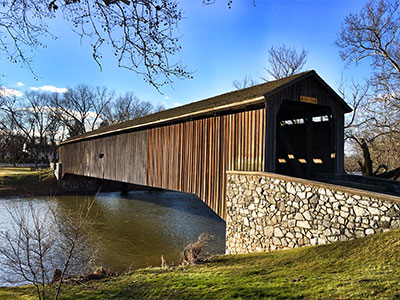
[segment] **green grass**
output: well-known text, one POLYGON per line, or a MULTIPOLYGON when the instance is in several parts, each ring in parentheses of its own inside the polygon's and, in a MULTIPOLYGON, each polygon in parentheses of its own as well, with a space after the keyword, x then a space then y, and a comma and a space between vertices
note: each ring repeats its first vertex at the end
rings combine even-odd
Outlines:
MULTIPOLYGON (((187 267, 179 267, 172 269, 163 269, 157 268, 140 270, 124 276, 112 277, 75 286, 64 286, 62 299, 94 299, 98 300, 107 299, 261 299, 400 299, 400 230, 394 231, 351 241, 320 246, 306 247, 298 249, 246 255, 222 256, 211 263, 187 267)), ((20 288, 0 288, 0 299, 34 299, 33 289, 29 286, 20 288)))
POLYGON ((30 168, 10 167, 0 167, 0 196, 17 196, 40 195, 49 195, 53 189, 54 190, 56 181, 53 174, 52 170, 47 169, 45 170, 37 170, 32 172, 30 168))

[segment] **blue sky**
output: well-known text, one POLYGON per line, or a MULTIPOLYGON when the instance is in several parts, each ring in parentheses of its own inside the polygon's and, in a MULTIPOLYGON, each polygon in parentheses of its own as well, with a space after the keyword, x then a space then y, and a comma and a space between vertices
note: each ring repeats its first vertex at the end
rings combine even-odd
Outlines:
POLYGON ((70 29, 70 25, 59 20, 52 24, 50 29, 59 39, 45 41, 48 47, 34 52, 34 61, 33 68, 40 78, 36 81, 30 71, 8 62, 3 56, 0 62, 1 84, 5 87, 23 92, 33 87, 50 90, 54 87, 59 88, 68 88, 81 83, 96 86, 105 86, 121 93, 132 91, 142 100, 171 107, 199 100, 233 90, 232 81, 250 75, 257 79, 258 74, 267 75, 263 68, 267 66, 267 50, 273 45, 285 44, 294 48, 308 50, 308 61, 305 69, 314 69, 334 88, 342 73, 349 79, 358 79, 362 76, 368 76, 369 69, 367 64, 345 68, 339 57, 339 50, 334 44, 338 32, 345 17, 350 13, 358 13, 366 1, 335 0, 256 0, 256 8, 250 0, 233 0, 232 9, 228 9, 227 0, 218 0, 212 5, 202 5, 201 0, 187 0, 180 3, 185 17, 180 24, 181 43, 183 50, 176 55, 175 60, 181 60, 188 70, 195 71, 193 79, 180 80, 176 79, 172 87, 166 86, 162 88, 163 96, 131 71, 119 68, 111 53, 104 52, 103 71, 100 70, 92 58, 88 41, 81 43, 79 39, 70 29))

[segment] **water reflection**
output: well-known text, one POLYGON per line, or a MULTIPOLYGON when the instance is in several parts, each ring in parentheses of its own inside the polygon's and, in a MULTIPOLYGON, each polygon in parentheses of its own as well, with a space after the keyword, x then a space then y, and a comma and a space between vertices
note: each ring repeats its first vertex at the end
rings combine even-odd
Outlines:
MULTIPOLYGON (((161 254, 170 263, 179 263, 182 258, 181 253, 186 245, 197 238, 203 232, 208 232, 218 237, 213 250, 219 253, 224 253, 225 229, 225 223, 194 195, 165 191, 138 191, 122 195, 118 193, 102 193, 96 196, 96 200, 91 211, 90 218, 95 222, 90 238, 99 250, 99 262, 103 265, 117 271, 125 271, 131 264, 135 268, 150 266, 159 266, 161 254)), ((85 197, 69 196, 58 196, 51 198, 44 197, 33 199, 35 206, 46 208, 45 204, 56 205, 64 214, 68 214, 72 209, 76 209, 85 197)), ((28 204, 28 199, 3 199, 0 208, 0 230, 4 231, 10 228, 11 221, 6 209, 17 202, 21 205, 28 204)))

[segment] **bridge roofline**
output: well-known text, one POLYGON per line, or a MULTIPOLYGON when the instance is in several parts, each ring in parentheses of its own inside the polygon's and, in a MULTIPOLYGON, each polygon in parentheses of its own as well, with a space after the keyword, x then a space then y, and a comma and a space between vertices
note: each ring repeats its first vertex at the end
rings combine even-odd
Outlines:
POLYGON ((235 91, 230 92, 213 97, 191 103, 178 107, 162 111, 142 117, 98 129, 72 138, 60 143, 61 145, 113 134, 116 134, 131 130, 135 130, 151 126, 161 125, 167 123, 187 120, 193 118, 199 117, 236 109, 243 109, 247 107, 265 103, 266 98, 308 77, 313 76, 330 92, 343 108, 344 112, 349 112, 352 110, 342 98, 313 70, 311 70, 273 81, 271 81, 235 91))

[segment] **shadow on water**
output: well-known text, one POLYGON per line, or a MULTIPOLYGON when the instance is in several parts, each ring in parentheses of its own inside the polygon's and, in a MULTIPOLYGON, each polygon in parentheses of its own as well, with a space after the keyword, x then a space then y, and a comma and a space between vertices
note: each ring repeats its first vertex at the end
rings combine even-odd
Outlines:
POLYGON ((151 203, 165 207, 182 211, 186 213, 192 214, 197 216, 209 218, 215 221, 218 219, 225 224, 225 221, 216 214, 207 204, 203 202, 200 198, 193 194, 167 190, 153 189, 155 190, 143 191, 131 191, 126 193, 122 193, 118 196, 128 199, 132 199, 138 201, 143 201, 151 203))

